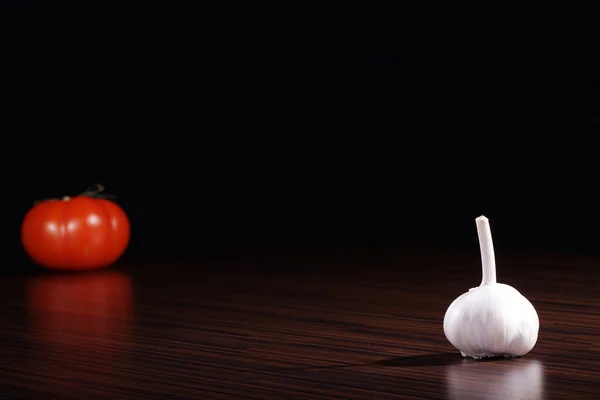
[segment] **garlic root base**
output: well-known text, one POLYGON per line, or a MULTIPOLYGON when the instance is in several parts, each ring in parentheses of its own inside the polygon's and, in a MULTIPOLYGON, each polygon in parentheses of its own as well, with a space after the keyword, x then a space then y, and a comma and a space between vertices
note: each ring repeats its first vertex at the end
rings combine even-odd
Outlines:
POLYGON ((518 357, 513 355, 495 354, 491 354, 473 355, 469 355, 465 353, 462 351, 460 351, 461 355, 466 358, 470 357, 474 359, 474 360, 478 360, 490 358, 504 358, 509 359, 516 358, 518 357))

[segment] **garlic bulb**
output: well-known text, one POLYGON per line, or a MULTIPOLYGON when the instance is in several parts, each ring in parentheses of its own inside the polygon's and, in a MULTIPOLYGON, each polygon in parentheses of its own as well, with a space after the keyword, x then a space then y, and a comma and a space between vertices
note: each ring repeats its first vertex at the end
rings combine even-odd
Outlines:
POLYGON ((460 351, 463 357, 472 357, 476 359, 495 356, 516 357, 526 355, 535 345, 538 337, 539 325, 539 319, 536 311, 532 304, 518 291, 509 285, 497 283, 494 250, 489 222, 485 216, 479 216, 476 221, 481 253, 483 277, 479 287, 473 288, 453 301, 446 312, 443 325, 447 340, 460 351))

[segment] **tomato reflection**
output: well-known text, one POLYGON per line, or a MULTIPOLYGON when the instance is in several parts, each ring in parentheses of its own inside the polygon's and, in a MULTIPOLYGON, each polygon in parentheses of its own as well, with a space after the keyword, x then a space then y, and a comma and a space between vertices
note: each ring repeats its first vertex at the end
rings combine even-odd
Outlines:
POLYGON ((117 271, 102 271, 98 272, 43 276, 33 279, 28 282, 27 292, 28 296, 28 306, 32 331, 36 331, 47 340, 52 338, 60 340, 66 336, 71 336, 69 340, 78 339, 82 340, 97 339, 111 335, 118 335, 127 334, 130 327, 132 315, 132 286, 129 277, 124 273, 117 271))
POLYGON ((127 275, 118 271, 102 270, 104 271, 39 276, 27 282, 27 301, 29 320, 30 359, 21 361, 29 364, 28 369, 44 379, 44 390, 55 395, 48 398, 63 398, 68 392, 69 398, 104 398, 103 388, 108 386, 127 387, 130 383, 128 376, 114 371, 133 371, 131 358, 132 350, 131 328, 133 313, 133 291, 131 281, 127 275))
POLYGON ((122 272, 106 270, 102 271, 71 274, 49 275, 34 278, 27 283, 28 323, 32 359, 28 360, 30 371, 45 377, 45 387, 48 392, 60 394, 61 399, 66 391, 78 398, 96 398, 107 385, 119 385, 126 387, 129 383, 127 377, 114 372, 119 371, 131 370, 133 298, 132 284, 128 276, 122 272), (72 381, 78 382, 77 388, 73 386, 72 381))

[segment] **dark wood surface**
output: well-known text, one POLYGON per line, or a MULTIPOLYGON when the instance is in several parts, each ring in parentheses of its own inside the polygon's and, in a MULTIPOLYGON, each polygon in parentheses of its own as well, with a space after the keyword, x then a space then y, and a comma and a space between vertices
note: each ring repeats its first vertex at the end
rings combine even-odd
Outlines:
POLYGON ((389 251, 309 255, 296 254, 199 262, 160 262, 121 266, 98 273, 6 275, 0 282, 0 399, 462 399, 600 399, 600 257, 560 255, 498 255, 498 280, 517 287, 537 308, 541 323, 539 341, 531 353, 519 359, 478 362, 463 359, 444 337, 441 321, 451 300, 479 283, 481 276, 478 249, 470 253, 456 254, 430 252, 406 254, 389 251))

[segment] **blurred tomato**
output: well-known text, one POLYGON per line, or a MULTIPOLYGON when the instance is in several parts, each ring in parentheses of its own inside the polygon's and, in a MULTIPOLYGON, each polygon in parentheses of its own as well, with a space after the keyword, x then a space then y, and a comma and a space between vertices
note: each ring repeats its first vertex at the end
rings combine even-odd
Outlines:
POLYGON ((48 200, 35 205, 25 216, 21 230, 21 240, 27 254, 40 266, 54 270, 89 270, 103 268, 113 264, 126 250, 130 237, 130 223, 124 210, 111 200, 84 195, 71 198, 67 196, 60 200, 48 200))

